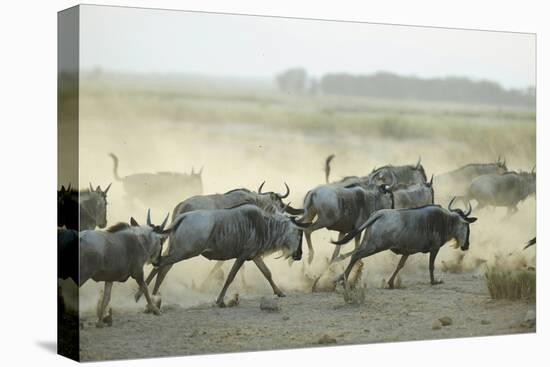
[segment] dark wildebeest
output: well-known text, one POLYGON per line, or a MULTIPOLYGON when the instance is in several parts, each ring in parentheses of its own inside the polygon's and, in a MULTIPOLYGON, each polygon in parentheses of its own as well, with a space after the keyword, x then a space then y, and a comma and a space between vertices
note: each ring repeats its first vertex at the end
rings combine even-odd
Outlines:
POLYGON ((170 233, 170 251, 168 255, 161 257, 159 267, 171 265, 180 261, 201 255, 210 260, 223 260, 236 259, 216 302, 220 307, 224 307, 224 296, 236 274, 245 261, 253 260, 270 284, 275 294, 280 297, 284 296, 283 292, 278 288, 272 279, 271 273, 261 258, 280 249, 287 258, 291 256, 295 260, 300 260, 302 255, 302 230, 307 224, 296 223, 294 217, 290 218, 279 212, 269 213, 254 205, 248 204, 242 204, 231 208, 211 210, 198 210, 181 214, 176 217, 168 229, 163 233, 170 233))
POLYGON ((59 278, 64 280, 70 278, 78 285, 79 254, 78 247, 78 238, 79 234, 76 230, 70 229, 58 228, 57 233, 57 240, 58 250, 57 248, 58 278, 59 278))
POLYGON ((414 208, 434 204, 433 175, 431 181, 424 183, 407 185, 401 184, 396 184, 393 190, 394 200, 394 209, 414 208))
POLYGON ((190 174, 175 172, 138 173, 120 177, 118 173, 118 168, 119 160, 112 152, 108 155, 112 158, 114 163, 113 172, 115 179, 122 182, 124 190, 127 196, 132 199, 137 199, 146 204, 164 206, 168 205, 172 207, 174 198, 186 198, 195 195, 199 195, 203 193, 202 174, 202 169, 196 173, 192 170, 190 174))
POLYGON ((536 237, 533 238, 527 242, 526 246, 523 248, 524 250, 536 244, 536 237))
MULTIPOLYGON (((286 211, 288 213, 293 215, 302 214, 302 210, 296 209, 284 204, 282 200, 288 197, 291 191, 285 182, 286 191, 284 195, 273 192, 261 192, 265 181, 259 186, 257 193, 244 188, 232 190, 222 194, 202 195, 189 198, 178 204, 174 209, 172 215, 173 220, 181 214, 197 210, 206 210, 223 209, 246 203, 254 205, 270 213, 286 211)), ((162 267, 152 269, 146 280, 147 285, 151 282, 156 275, 156 279, 152 294, 157 295, 159 289, 167 274, 173 265, 167 265, 162 267)), ((219 269, 220 269, 224 261, 218 261, 210 273, 207 279, 219 269)), ((142 293, 139 289, 135 296, 136 301, 138 301, 142 293)), ((173 245, 170 241, 168 252, 171 253, 173 245)))
POLYGON ((536 193, 536 174, 533 169, 531 172, 507 172, 503 174, 490 174, 481 176, 474 179, 471 184, 466 193, 465 199, 470 200, 475 199, 478 203, 476 210, 486 206, 507 207, 508 211, 508 217, 518 211, 517 206, 519 202, 523 201, 528 197, 536 193))
POLYGON ((389 165, 374 169, 368 176, 369 183, 376 184, 382 184, 380 183, 390 184, 395 178, 397 184, 403 184, 407 185, 412 184, 419 184, 427 182, 427 177, 424 169, 421 163, 421 159, 419 158, 418 162, 414 165, 393 166, 389 165))
POLYGON ((382 251, 389 250, 402 256, 397 267, 388 282, 389 288, 393 288, 396 275, 403 266, 410 255, 421 252, 430 254, 429 263, 430 280, 432 285, 443 283, 434 279, 434 262, 440 248, 446 243, 454 239, 463 251, 469 250, 470 223, 476 222, 477 218, 467 216, 471 213, 471 208, 465 213, 460 209, 452 209, 453 199, 446 210, 438 205, 430 205, 418 208, 408 209, 391 209, 381 210, 375 213, 363 224, 340 240, 332 243, 339 245, 343 245, 359 235, 364 230, 368 228, 358 249, 353 253, 349 264, 340 278, 346 281, 354 265, 359 259, 370 256, 382 251))
MULTIPOLYGON (((311 239, 311 233, 322 228, 339 232, 339 238, 343 237, 345 233, 350 232, 362 223, 375 211, 384 208, 393 208, 394 202, 392 190, 392 186, 384 184, 366 186, 355 184, 344 187, 332 184, 326 184, 317 187, 306 194, 304 201, 304 213, 299 222, 312 222, 316 216, 316 221, 304 231, 309 251, 308 263, 313 262, 314 252, 311 239)), ((332 261, 337 257, 340 248, 336 247, 331 260, 332 261)), ((356 246, 359 241, 359 236, 356 240, 356 246)))
POLYGON ((151 224, 150 211, 147 212, 147 226, 141 226, 131 217, 131 226, 125 223, 119 223, 111 227, 106 231, 92 230, 80 232, 80 273, 79 286, 83 285, 89 278, 97 282, 106 282, 102 301, 98 310, 98 326, 103 326, 103 316, 110 299, 111 289, 114 281, 124 282, 130 277, 134 278, 145 295, 149 307, 156 315, 160 314, 160 310, 152 302, 144 280, 143 267, 148 261, 154 265, 158 263, 161 255, 163 242, 167 236, 162 233, 168 219, 168 214, 162 224, 158 226, 151 224))
POLYGON ((493 163, 473 163, 465 165, 452 171, 435 176, 434 183, 438 197, 436 201, 442 202, 448 200, 454 196, 464 196, 468 188, 474 179, 480 176, 488 174, 501 174, 507 172, 506 160, 502 161, 500 157, 493 163))
POLYGON ((97 228, 105 228, 107 224, 106 212, 107 202, 107 194, 111 185, 110 183, 104 191, 99 185, 95 190, 90 183, 89 190, 76 191, 69 186, 66 190, 63 185, 58 192, 58 227, 64 227, 76 230, 89 230, 97 228), (80 216, 80 226, 78 221, 80 216))

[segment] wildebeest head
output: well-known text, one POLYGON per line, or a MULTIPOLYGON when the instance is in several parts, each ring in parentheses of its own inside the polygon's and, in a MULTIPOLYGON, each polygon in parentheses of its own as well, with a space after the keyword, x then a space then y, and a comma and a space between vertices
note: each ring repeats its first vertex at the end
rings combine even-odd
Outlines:
POLYGON ((508 171, 506 164, 506 159, 502 160, 501 159, 500 155, 495 163, 497 169, 496 173, 500 174, 504 173, 508 171))
POLYGON ((452 206, 456 198, 457 197, 453 197, 453 199, 449 202, 448 206, 448 210, 457 216, 455 222, 455 226, 454 230, 455 234, 455 238, 458 244, 463 251, 469 250, 469 241, 470 229, 469 225, 478 219, 474 217, 468 217, 471 213, 472 209, 471 205, 468 201, 468 209, 466 213, 461 208, 452 208, 452 206))
POLYGON ((264 205, 262 205, 263 209, 272 212, 277 211, 282 212, 286 212, 292 215, 298 215, 303 214, 303 210, 294 208, 284 203, 283 200, 289 196, 290 192, 289 187, 286 182, 284 183, 286 191, 285 194, 281 194, 273 192, 261 192, 265 182, 264 180, 259 187, 257 192, 264 205))
POLYGON ((100 228, 105 228, 107 224, 107 194, 111 186, 111 182, 104 191, 98 184, 95 190, 90 182, 89 187, 89 194, 87 198, 82 201, 81 205, 90 217, 94 219, 96 224, 100 228))
POLYGON ((311 223, 301 223, 296 221, 296 217, 292 216, 288 218, 290 219, 291 225, 292 230, 290 234, 290 240, 289 238, 290 245, 289 249, 292 255, 292 259, 297 261, 301 260, 303 254, 302 250, 303 230, 311 225, 311 223))
POLYGON ((144 246, 147 246, 146 251, 148 255, 148 261, 154 266, 158 266, 162 253, 163 245, 168 235, 163 232, 168 220, 169 212, 161 225, 156 225, 151 223, 150 210, 148 208, 146 226, 140 226, 136 220, 132 217, 130 220, 131 227, 138 227, 143 230, 143 234, 145 238, 144 246))
POLYGON ((536 173, 535 168, 534 166, 530 172, 520 172, 520 176, 523 180, 524 186, 523 184, 524 191, 525 189, 526 196, 532 195, 536 193, 536 173))

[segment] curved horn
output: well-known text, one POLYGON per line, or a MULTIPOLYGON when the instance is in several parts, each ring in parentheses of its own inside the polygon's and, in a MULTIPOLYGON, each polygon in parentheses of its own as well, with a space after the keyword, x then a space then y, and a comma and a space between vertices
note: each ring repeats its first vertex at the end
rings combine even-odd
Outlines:
POLYGON ((204 166, 201 166, 201 167, 198 173, 196 174, 200 176, 201 175, 204 168, 204 166))
POLYGON ((68 192, 72 191, 71 190, 71 184, 70 182, 66 190, 68 192))
POLYGON ((451 201, 449 202, 448 206, 448 210, 451 211, 452 211, 452 205, 454 202, 456 198, 456 197, 457 196, 453 197, 451 201))
POLYGON ((497 163, 500 163, 501 161, 501 157, 499 154, 497 161, 497 163))
POLYGON ((433 185, 433 181, 434 175, 432 174, 431 178, 428 185, 430 186, 428 187, 432 187, 433 185))
POLYGON ((265 182, 264 180, 260 186, 259 186, 258 190, 258 194, 261 194, 262 192, 262 187, 264 186, 265 182))
POLYGON ((286 212, 290 204, 290 202, 288 202, 283 208, 281 212, 284 213, 286 212))
POLYGON ((112 184, 111 182, 103 192, 104 194, 108 194, 107 193, 109 190, 112 184))
POLYGON ((470 202, 468 200, 468 211, 464 214, 465 216, 466 217, 471 214, 472 210, 472 207, 470 202))
POLYGON ((302 228, 306 228, 310 226, 313 223, 303 223, 297 222, 295 217, 290 217, 290 221, 295 225, 298 227, 302 228))
POLYGON ((147 224, 148 226, 152 226, 151 222, 150 213, 150 207, 147 212, 147 224))
POLYGON ((419 156, 419 158, 415 168, 418 169, 420 167, 421 163, 421 156, 419 156))
POLYGON ((286 188, 286 192, 285 195, 279 195, 278 194, 279 198, 283 199, 288 197, 290 192, 290 190, 286 182, 284 184, 286 188))
POLYGON ((531 171, 531 174, 535 173, 535 171, 536 165, 534 165, 531 171))
POLYGON ((94 190, 92 185, 90 181, 89 186, 89 188, 92 193, 94 190))
POLYGON ((395 174, 392 169, 390 171, 392 178, 391 184, 387 187, 387 190, 392 191, 395 186, 397 183, 397 179, 395 174))
POLYGON ((160 229, 161 231, 164 230, 165 227, 167 223, 169 216, 170 212, 169 214, 168 212, 166 217, 160 226, 160 229))

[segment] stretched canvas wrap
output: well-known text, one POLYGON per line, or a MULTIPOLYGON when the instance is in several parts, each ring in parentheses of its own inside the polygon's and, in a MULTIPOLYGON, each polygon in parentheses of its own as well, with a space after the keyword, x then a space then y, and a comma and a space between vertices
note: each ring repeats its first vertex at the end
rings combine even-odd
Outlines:
POLYGON ((58 13, 58 350, 61 355, 80 361, 190 355, 535 332, 536 169, 535 142, 535 34, 133 8, 81 5, 58 13))

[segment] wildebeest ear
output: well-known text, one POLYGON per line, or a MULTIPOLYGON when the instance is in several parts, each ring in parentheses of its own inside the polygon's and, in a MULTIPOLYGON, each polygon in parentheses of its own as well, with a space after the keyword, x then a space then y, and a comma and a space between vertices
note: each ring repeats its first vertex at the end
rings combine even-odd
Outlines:
POLYGON ((132 217, 131 216, 130 221, 131 226, 139 226, 139 225, 136 220, 132 217))
POLYGON ((468 223, 472 223, 476 222, 478 218, 474 217, 467 217, 466 220, 468 223))

